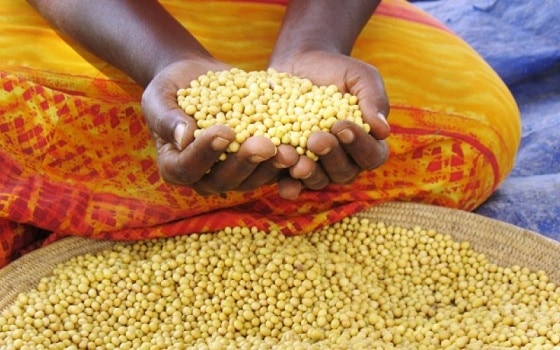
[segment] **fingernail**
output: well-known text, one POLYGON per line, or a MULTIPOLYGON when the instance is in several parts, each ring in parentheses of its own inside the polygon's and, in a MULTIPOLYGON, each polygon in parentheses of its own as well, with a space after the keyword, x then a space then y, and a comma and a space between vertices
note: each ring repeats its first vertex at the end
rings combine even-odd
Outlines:
POLYGON ((352 131, 348 129, 344 129, 337 133, 337 135, 340 141, 347 144, 352 142, 354 139, 354 135, 352 131))
POLYGON ((270 159, 272 157, 276 156, 277 152, 278 154, 278 150, 275 146, 274 151, 274 153, 269 157, 264 157, 260 155, 252 155, 249 159, 254 163, 259 163, 266 160, 270 159))
POLYGON ((311 177, 313 173, 313 171, 310 172, 306 175, 300 178, 303 179, 307 179, 311 177))
POLYGON ((254 155, 249 158, 251 162, 255 163, 259 163, 265 160, 265 158, 259 155, 254 155))
POLYGON ((280 169, 284 169, 288 167, 284 164, 278 161, 273 161, 272 164, 275 168, 280 169))
POLYGON ((378 112, 377 115, 378 118, 386 125, 389 130, 390 128, 390 126, 384 114, 380 112, 378 112))
POLYGON ((228 146, 230 142, 230 141, 221 137, 217 137, 212 140, 211 145, 212 150, 217 151, 225 151, 228 146))
POLYGON ((321 155, 325 155, 331 152, 332 148, 330 147, 328 147, 318 152, 316 152, 316 154, 321 155))
POLYGON ((185 148, 184 142, 185 144, 186 125, 181 123, 177 125, 174 131, 174 139, 175 137, 176 146, 179 150, 183 150, 184 146, 185 148))

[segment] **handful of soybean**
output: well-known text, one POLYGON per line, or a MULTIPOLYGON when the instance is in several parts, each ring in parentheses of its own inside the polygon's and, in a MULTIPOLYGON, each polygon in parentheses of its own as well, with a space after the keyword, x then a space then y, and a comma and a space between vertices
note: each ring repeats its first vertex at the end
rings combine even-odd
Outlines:
POLYGON ((247 72, 237 68, 233 68, 227 71, 209 72, 190 82, 190 87, 178 89, 177 96, 178 104, 185 112, 196 120, 198 128, 195 133, 195 138, 205 129, 217 124, 227 125, 235 131, 236 137, 221 158, 225 159, 227 153, 237 152, 241 144, 251 136, 262 135, 269 138, 275 145, 286 144, 293 146, 300 155, 305 155, 314 160, 319 158, 307 148, 307 140, 312 133, 318 131, 329 131, 335 122, 342 120, 349 120, 361 126, 368 133, 371 127, 363 121, 356 96, 340 92, 335 85, 323 86, 314 85, 310 80, 272 70, 247 72))

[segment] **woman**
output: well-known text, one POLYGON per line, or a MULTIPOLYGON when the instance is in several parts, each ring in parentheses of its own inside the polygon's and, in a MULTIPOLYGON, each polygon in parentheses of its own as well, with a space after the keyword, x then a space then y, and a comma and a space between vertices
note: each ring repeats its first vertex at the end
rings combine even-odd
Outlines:
POLYGON ((472 210, 487 198, 511 170, 520 137, 519 115, 513 98, 501 80, 475 52, 442 25, 403 0, 350 2, 301 0, 283 1, 78 1, 32 0, 29 7, 16 0, 2 0, 0 67, 0 160, 4 171, 0 177, 0 267, 24 252, 67 235, 131 240, 210 231, 233 225, 255 225, 262 229, 278 229, 287 234, 302 234, 386 200, 414 201, 472 210), (234 67, 251 70, 272 69, 310 79, 316 85, 335 84, 343 91, 355 94, 371 131, 369 135, 352 122, 337 123, 329 133, 319 133, 310 138, 308 147, 321 157, 317 164, 288 146, 274 147, 269 140, 256 137, 245 142, 239 152, 223 162, 215 162, 234 136, 231 129, 218 125, 193 141, 194 123, 176 104, 176 90, 209 70, 218 71, 234 67), (392 115, 388 126, 389 102, 392 115))

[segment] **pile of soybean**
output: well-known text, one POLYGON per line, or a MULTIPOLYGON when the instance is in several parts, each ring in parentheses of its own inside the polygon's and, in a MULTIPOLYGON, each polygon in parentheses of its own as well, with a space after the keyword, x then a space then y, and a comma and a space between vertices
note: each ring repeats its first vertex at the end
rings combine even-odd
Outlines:
POLYGON ((341 93, 336 85, 322 86, 314 85, 310 80, 272 69, 248 72, 237 68, 233 68, 229 70, 217 72, 210 71, 190 82, 188 87, 179 89, 177 93, 177 103, 185 112, 196 120, 198 129, 194 135, 196 137, 207 128, 217 124, 230 126, 235 132, 237 138, 230 144, 221 159, 225 159, 228 153, 237 152, 241 144, 251 136, 263 136, 269 138, 277 146, 284 144, 294 146, 299 155, 305 155, 314 160, 318 159, 317 155, 307 149, 307 140, 312 133, 318 131, 329 131, 337 121, 346 120, 354 122, 369 133, 371 127, 363 120, 357 97, 348 93, 341 93))
POLYGON ((51 275, 42 279, 35 289, 20 295, 12 306, 2 312, 0 319, 0 348, 5 349, 372 349, 443 349, 522 348, 550 349, 560 343, 560 323, 559 290, 542 271, 534 272, 519 266, 503 267, 489 262, 485 256, 474 251, 467 242, 455 242, 450 236, 418 227, 408 229, 351 217, 308 235, 286 236, 274 231, 265 232, 252 228, 233 227, 217 232, 130 243, 116 243, 110 248, 97 253, 78 256, 56 267, 51 275))

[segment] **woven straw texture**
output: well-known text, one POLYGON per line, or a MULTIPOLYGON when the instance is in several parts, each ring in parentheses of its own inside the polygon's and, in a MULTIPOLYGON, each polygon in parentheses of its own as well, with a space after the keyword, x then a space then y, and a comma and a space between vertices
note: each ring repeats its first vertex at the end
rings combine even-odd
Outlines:
MULTIPOLYGON (((463 211, 419 204, 395 202, 391 202, 363 211, 356 216, 376 222, 382 221, 387 225, 396 225, 409 228, 416 226, 428 229, 433 229, 443 234, 448 234, 458 241, 469 241, 475 250, 485 254, 492 262, 505 266, 519 265, 535 270, 545 270, 553 283, 560 284, 560 271, 557 267, 560 256, 560 242, 554 241, 535 232, 526 230, 512 225, 463 211)), ((114 242, 94 240, 77 237, 69 237, 26 255, 0 270, 0 311, 12 303, 18 293, 26 291, 34 287, 41 278, 49 274, 55 265, 77 255, 96 252, 111 246, 114 242)))

